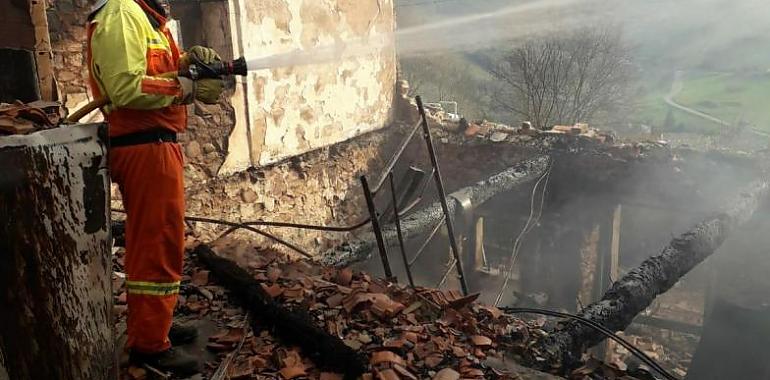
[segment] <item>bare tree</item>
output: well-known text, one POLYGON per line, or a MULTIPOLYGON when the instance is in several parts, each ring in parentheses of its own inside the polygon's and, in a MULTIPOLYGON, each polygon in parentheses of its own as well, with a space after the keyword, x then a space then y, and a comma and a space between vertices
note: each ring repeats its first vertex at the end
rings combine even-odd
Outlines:
POLYGON ((615 28, 590 28, 571 33, 532 39, 494 59, 489 72, 500 82, 495 97, 496 104, 504 110, 531 121, 536 128, 545 129, 555 124, 572 124, 578 122, 593 122, 600 115, 607 116, 626 104, 630 79, 633 71, 628 49, 622 40, 621 33, 615 28))

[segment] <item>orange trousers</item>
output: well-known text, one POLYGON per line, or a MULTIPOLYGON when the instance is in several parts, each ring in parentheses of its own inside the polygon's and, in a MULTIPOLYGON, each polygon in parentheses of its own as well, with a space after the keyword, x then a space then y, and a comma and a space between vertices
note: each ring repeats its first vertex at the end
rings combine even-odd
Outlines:
POLYGON ((126 251, 125 262, 128 311, 127 332, 129 349, 147 353, 161 352, 171 347, 167 336, 172 322, 173 313, 177 300, 183 267, 184 245, 184 206, 183 156, 179 145, 174 143, 152 143, 139 145, 113 148, 110 153, 110 168, 113 181, 118 184, 127 214, 126 227, 126 251))

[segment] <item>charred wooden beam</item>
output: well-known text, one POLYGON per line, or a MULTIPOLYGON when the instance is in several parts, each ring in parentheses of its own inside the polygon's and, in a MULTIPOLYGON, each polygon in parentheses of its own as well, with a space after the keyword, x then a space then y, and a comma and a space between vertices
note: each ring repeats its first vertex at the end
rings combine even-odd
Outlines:
MULTIPOLYGON (((689 231, 676 238, 658 255, 648 259, 612 285, 601 300, 586 307, 578 315, 600 324, 613 331, 624 331, 639 313, 646 309, 658 295, 665 293, 685 275, 719 248, 732 231, 738 228, 750 219, 768 194, 768 181, 761 180, 753 183, 730 202, 723 212, 699 224, 689 231)), ((554 368, 570 368, 577 362, 582 352, 604 340, 605 336, 590 327, 575 321, 565 321, 560 328, 541 341, 536 349, 542 360, 532 360, 532 365, 537 368, 550 370, 554 368)))
MULTIPOLYGON (((459 206, 458 197, 467 197, 475 207, 482 204, 499 194, 512 190, 521 185, 535 180, 544 174, 550 164, 550 158, 542 155, 529 160, 521 162, 506 170, 476 184, 459 190, 449 195, 448 204, 450 213, 453 218, 459 206)), ((319 261, 324 265, 342 267, 366 260, 377 247, 375 236, 371 232, 356 240, 347 242, 324 253, 319 261)), ((435 226, 443 221, 444 215, 440 202, 436 202, 401 219, 401 225, 404 239, 409 239, 429 233, 435 226)), ((398 241, 395 225, 391 224, 382 228, 386 241, 393 243, 398 241)))
POLYGON ((265 291, 257 280, 234 262, 220 257, 207 245, 199 245, 194 252, 197 257, 215 276, 217 280, 239 298, 243 305, 253 316, 251 322, 254 330, 269 328, 276 337, 289 344, 298 346, 320 368, 344 374, 346 379, 357 379, 366 369, 365 361, 354 350, 346 345, 338 338, 334 337, 312 323, 309 317, 302 311, 289 309, 275 302, 265 291))

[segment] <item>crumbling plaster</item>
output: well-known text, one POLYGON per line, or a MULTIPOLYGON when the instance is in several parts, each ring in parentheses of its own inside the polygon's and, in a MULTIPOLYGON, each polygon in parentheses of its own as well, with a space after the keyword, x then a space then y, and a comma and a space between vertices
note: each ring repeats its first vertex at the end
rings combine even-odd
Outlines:
MULTIPOLYGON (((329 63, 312 64, 252 71, 246 79, 240 79, 232 100, 236 115, 236 126, 230 137, 228 155, 219 174, 231 174, 252 167, 264 166, 293 156, 338 143, 385 126, 390 120, 396 76, 396 59, 393 47, 386 47, 372 54, 329 63)), ((393 4, 391 0, 364 0, 360 1, 336 0, 323 1, 311 0, 274 0, 259 2, 239 0, 229 0, 234 56, 244 56, 251 59, 332 44, 376 35, 391 34, 394 29, 393 4)))

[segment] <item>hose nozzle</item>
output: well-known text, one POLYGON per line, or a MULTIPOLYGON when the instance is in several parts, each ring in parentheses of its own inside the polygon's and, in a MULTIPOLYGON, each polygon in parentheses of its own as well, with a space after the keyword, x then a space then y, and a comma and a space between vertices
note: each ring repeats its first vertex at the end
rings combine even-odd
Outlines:
POLYGON ((233 61, 219 61, 209 64, 205 64, 202 62, 197 62, 191 63, 187 69, 180 70, 179 75, 195 80, 207 78, 220 78, 224 76, 229 76, 238 75, 243 76, 247 75, 247 65, 244 57, 241 57, 233 61))

